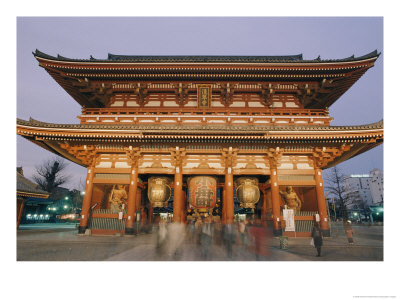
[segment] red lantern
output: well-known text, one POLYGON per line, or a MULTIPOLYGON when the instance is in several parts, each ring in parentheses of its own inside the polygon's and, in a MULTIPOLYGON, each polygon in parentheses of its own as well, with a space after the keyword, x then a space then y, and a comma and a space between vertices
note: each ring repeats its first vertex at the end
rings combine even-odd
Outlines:
POLYGON ((207 212, 210 208, 214 208, 216 204, 216 196, 217 182, 216 178, 209 176, 196 176, 188 178, 188 182, 189 204, 193 207, 200 212, 207 212))

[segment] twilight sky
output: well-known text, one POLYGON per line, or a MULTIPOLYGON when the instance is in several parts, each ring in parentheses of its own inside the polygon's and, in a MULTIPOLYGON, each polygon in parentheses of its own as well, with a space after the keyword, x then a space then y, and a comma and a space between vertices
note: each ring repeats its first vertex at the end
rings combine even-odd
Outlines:
MULTIPOLYGON (((379 17, 300 17, 285 18, 277 17, 138 17, 133 18, 113 17, 102 18, 96 17, 68 17, 64 18, 20 17, 17 21, 17 117, 26 120, 30 117, 41 121, 57 123, 79 123, 77 118, 81 108, 39 65, 31 53, 36 49, 54 56, 58 54, 70 58, 87 59, 91 55, 96 58, 105 59, 108 53, 131 55, 290 55, 302 53, 304 59, 314 59, 320 55, 322 59, 340 59, 353 55, 362 56, 376 49, 382 53, 374 66, 330 108, 330 114, 335 118, 331 125, 357 125, 377 122, 383 118, 383 18, 379 17)), ((23 166, 26 177, 31 178, 35 166, 54 155, 19 136, 17 136, 17 166, 23 166)), ((383 145, 338 165, 344 173, 355 174, 366 173, 375 168, 383 169, 383 145)), ((86 172, 84 168, 69 162, 68 172, 73 175, 72 181, 64 186, 78 189, 80 180, 85 181, 86 172)))

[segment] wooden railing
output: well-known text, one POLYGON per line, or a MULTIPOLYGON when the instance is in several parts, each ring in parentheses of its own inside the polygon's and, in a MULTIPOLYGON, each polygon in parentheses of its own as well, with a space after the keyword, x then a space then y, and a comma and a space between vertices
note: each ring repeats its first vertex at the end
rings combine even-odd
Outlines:
POLYGON ((328 116, 329 114, 327 110, 321 109, 273 109, 251 108, 213 108, 207 109, 185 108, 173 108, 167 107, 155 108, 148 107, 150 108, 82 108, 82 115, 162 115, 218 115, 225 116, 223 115, 254 116, 328 116))

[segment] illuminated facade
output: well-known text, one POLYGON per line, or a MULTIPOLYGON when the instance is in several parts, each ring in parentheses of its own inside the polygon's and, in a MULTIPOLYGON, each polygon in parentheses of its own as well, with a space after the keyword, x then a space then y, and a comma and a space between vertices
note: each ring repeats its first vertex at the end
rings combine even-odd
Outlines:
POLYGON ((210 213, 218 217, 225 223, 233 223, 235 216, 234 197, 237 196, 244 210, 258 212, 265 222, 271 225, 276 235, 309 236, 312 224, 318 213, 324 233, 329 234, 329 223, 323 188, 322 169, 335 165, 383 143, 383 122, 360 126, 332 126, 328 108, 344 93, 372 66, 379 55, 376 51, 361 57, 335 60, 303 60, 302 55, 288 56, 125 56, 109 54, 108 58, 83 60, 55 57, 36 51, 34 55, 40 64, 82 107, 79 124, 54 124, 32 120, 17 120, 17 133, 48 150, 87 168, 86 187, 79 232, 83 233, 88 228, 94 233, 135 233, 135 222, 152 221, 156 213, 168 208, 168 200, 171 196, 174 222, 185 222, 188 215, 210 213), (296 232, 282 231, 282 209, 284 205, 295 210, 296 232))

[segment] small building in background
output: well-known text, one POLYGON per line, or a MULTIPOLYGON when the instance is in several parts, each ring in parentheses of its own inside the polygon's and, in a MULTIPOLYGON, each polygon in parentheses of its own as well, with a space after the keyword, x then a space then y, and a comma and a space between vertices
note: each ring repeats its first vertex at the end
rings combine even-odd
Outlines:
POLYGON ((368 220, 383 221, 383 172, 376 168, 371 170, 369 174, 351 175, 345 176, 342 181, 344 190, 344 199, 346 207, 349 212, 349 217, 359 221, 368 220))
POLYGON ((28 219, 40 221, 45 221, 49 216, 46 212, 47 206, 52 202, 47 200, 51 194, 39 188, 38 185, 32 182, 23 176, 23 171, 22 167, 17 167, 17 230, 22 219, 28 219))

